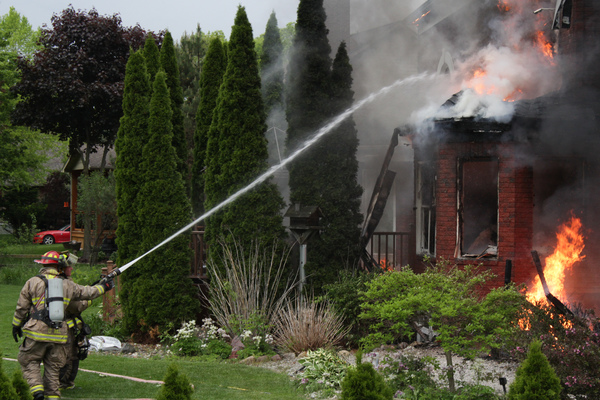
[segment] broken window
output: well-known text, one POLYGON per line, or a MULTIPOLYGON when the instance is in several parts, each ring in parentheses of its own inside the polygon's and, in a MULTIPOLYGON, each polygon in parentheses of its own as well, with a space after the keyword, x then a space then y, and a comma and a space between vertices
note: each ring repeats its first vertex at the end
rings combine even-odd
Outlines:
POLYGON ((498 201, 498 159, 483 158, 481 159, 471 159, 463 160, 459 165, 459 200, 458 209, 459 227, 457 245, 457 249, 462 257, 495 257, 497 253, 498 201))
POLYGON ((435 173, 433 164, 420 162, 417 166, 416 206, 417 210, 416 219, 417 217, 417 230, 416 234, 417 240, 417 253, 422 254, 435 255, 436 206, 435 187, 435 173))

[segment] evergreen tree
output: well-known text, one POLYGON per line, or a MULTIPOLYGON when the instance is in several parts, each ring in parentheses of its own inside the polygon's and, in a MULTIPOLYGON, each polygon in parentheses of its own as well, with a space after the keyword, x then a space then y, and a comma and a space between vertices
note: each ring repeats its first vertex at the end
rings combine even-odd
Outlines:
POLYGON ((20 369, 16 369, 13 374, 12 385, 16 392, 18 400, 32 400, 33 398, 30 389, 29 385, 24 378, 22 373, 20 369))
POLYGON ((193 392, 193 388, 189 379, 184 373, 180 373, 176 365, 172 364, 168 368, 164 381, 164 385, 160 388, 157 396, 157 400, 191 400, 193 392))
MULTIPOLYGON (((244 8, 239 6, 229 43, 227 68, 224 76, 208 136, 207 153, 207 168, 205 186, 207 208, 213 207, 249 183, 266 170, 268 154, 265 133, 266 129, 264 109, 261 92, 261 87, 251 27, 244 8)), ((250 248, 250 242, 255 239, 260 243, 266 244, 283 235, 282 218, 280 211, 283 206, 283 199, 272 181, 268 180, 212 216, 208 221, 206 232, 209 244, 215 244, 220 235, 225 235, 229 243, 233 236, 243 248, 250 248)))
POLYGON ((147 73, 148 73, 151 86, 151 91, 155 75, 159 71, 160 67, 160 51, 155 38, 150 32, 146 37, 143 49, 143 55, 146 63, 147 73))
MULTIPOLYGON (((322 285, 333 282, 339 270, 356 264, 360 253, 358 248, 359 226, 362 219, 359 210, 362 191, 357 182, 358 165, 356 155, 358 143, 353 119, 349 119, 297 158, 289 167, 290 197, 292 203, 319 206, 324 214, 324 229, 320 239, 311 241, 306 267, 306 272, 314 289, 319 291, 322 285)), ((293 151, 321 128, 327 121, 352 104, 353 99, 351 69, 345 45, 340 46, 333 68, 329 56, 331 49, 327 38, 326 17, 322 0, 300 0, 294 43, 288 74, 287 107, 288 135, 286 144, 288 152, 293 151)))
POLYGON ((208 132, 211 124, 212 118, 223 77, 227 64, 226 56, 222 42, 220 38, 214 37, 211 41, 205 58, 200 80, 200 86, 199 93, 200 101, 196 115, 196 128, 194 136, 194 152, 192 172, 192 203, 194 214, 198 216, 204 212, 204 172, 206 165, 206 152, 208 132))
POLYGON ((203 62, 207 49, 207 45, 205 36, 201 30, 200 25, 197 25, 196 31, 191 34, 184 33, 179 42, 175 44, 175 50, 180 73, 180 79, 183 95, 183 102, 182 107, 184 132, 187 143, 193 143, 193 137, 195 129, 195 117, 200 99, 199 92, 199 85, 203 62))
POLYGON ((271 109, 276 108, 281 108, 283 105, 283 82, 284 74, 282 53, 283 55, 283 47, 277 23, 276 14, 272 12, 267 24, 264 39, 260 61, 260 66, 262 82, 262 91, 266 114, 270 114, 271 109))
POLYGON ((356 361, 356 368, 349 368, 341 384, 342 393, 341 400, 391 400, 394 396, 394 391, 386 383, 383 377, 376 371, 371 363, 362 363, 362 353, 358 351, 356 361))
POLYGON ((17 393, 11 381, 3 370, 2 365, 2 357, 0 352, 0 400, 18 400, 19 398, 17 393))
MULTIPOLYGON (((142 163, 142 149, 148 138, 148 127, 150 86, 144 58, 141 51, 131 53, 126 68, 123 98, 123 116, 120 121, 120 126, 115 144, 116 157, 115 173, 118 223, 116 241, 118 247, 117 260, 118 265, 123 265, 135 258, 140 250, 139 241, 142 236, 141 227, 138 223, 138 210, 141 200, 138 195, 144 185, 142 163)), ((139 274, 137 268, 133 268, 130 272, 122 277, 122 286, 120 296, 124 313, 128 314, 132 308, 130 304, 130 287, 135 284, 135 280, 139 274)))
MULTIPOLYGON (((182 175, 177 171, 175 150, 172 145, 172 134, 170 97, 166 82, 166 73, 160 70, 155 77, 149 111, 148 129, 149 135, 147 142, 143 149, 143 164, 144 176, 140 177, 144 184, 140 191, 141 200, 138 215, 141 231, 140 236, 142 251, 149 251, 191 220, 191 211, 182 175)), ((170 321, 186 321, 194 317, 199 306, 198 300, 194 296, 194 288, 188 276, 191 258, 189 234, 180 234, 159 249, 149 254, 136 265, 140 275, 131 285, 129 295, 129 312, 124 317, 125 328, 130 331, 145 331, 158 326, 162 332, 170 321)))
MULTIPOLYGON (((327 225, 321 237, 322 240, 311 243, 312 251, 322 256, 313 259, 306 269, 307 275, 312 276, 318 288, 319 282, 333 282, 338 274, 337 269, 344 268, 344 264, 353 266, 358 263, 360 256, 359 242, 362 219, 360 207, 362 188, 358 183, 358 161, 356 155, 359 143, 354 119, 350 116, 337 127, 321 139, 321 143, 314 151, 314 156, 322 162, 324 170, 328 171, 327 181, 320 179, 319 187, 321 188, 318 203, 323 211, 327 225)), ((354 93, 352 89, 352 69, 346 49, 346 45, 342 41, 333 63, 331 75, 332 95, 331 104, 332 118, 352 106, 354 93)))
POLYGON ((183 113, 182 109, 183 101, 183 93, 180 80, 179 68, 177 61, 173 39, 171 33, 167 31, 164 37, 160 52, 160 64, 166 75, 166 81, 170 96, 172 112, 172 124, 173 146, 176 150, 177 162, 177 168, 186 183, 189 178, 188 157, 188 146, 183 126, 183 113))
POLYGON ((537 340, 531 343, 527 357, 517 369, 514 382, 510 385, 510 389, 508 395, 508 400, 558 400, 561 398, 560 393, 562 389, 559 378, 546 357, 541 350, 542 343, 537 340))

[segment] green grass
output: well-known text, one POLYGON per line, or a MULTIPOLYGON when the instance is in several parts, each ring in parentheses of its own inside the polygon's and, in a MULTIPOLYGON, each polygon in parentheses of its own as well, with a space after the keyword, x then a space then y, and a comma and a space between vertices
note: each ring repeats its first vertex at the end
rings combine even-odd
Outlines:
MULTIPOLYGON (((165 358, 140 359, 115 355, 91 353, 87 359, 81 362, 80 368, 95 371, 130 376, 150 380, 163 380, 168 367, 172 363, 177 364, 181 373, 186 373, 195 388, 193 399, 300 400, 305 398, 295 389, 287 376, 262 368, 246 366, 231 362, 206 362, 195 359, 165 358)), ((156 398, 159 388, 157 384, 136 382, 117 377, 103 376, 90 372, 80 371, 76 380, 76 389, 63 391, 63 399, 117 399, 156 398)), ((11 322, 21 286, 0 284, 0 349, 4 357, 16 359, 18 352, 18 346, 12 338, 11 322)), ((3 360, 2 368, 11 376, 14 370, 19 367, 17 362, 3 360)), ((97 312, 98 308, 94 307, 85 312, 97 312)))

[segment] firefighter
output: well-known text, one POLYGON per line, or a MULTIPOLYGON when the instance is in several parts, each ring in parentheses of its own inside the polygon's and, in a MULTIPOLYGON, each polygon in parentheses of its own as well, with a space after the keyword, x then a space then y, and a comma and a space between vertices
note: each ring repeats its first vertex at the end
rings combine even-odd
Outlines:
MULTIPOLYGON (((65 321, 68 327, 67 340, 66 346, 67 358, 66 364, 61 368, 59 373, 60 389, 70 389, 74 388, 74 381, 77 375, 79 366, 79 361, 87 357, 87 342, 86 335, 90 333, 89 326, 85 324, 80 314, 91 305, 91 300, 70 301, 67 311, 65 321)), ((77 257, 71 254, 60 253, 66 255, 67 265, 64 270, 64 275, 66 279, 72 280, 71 276, 74 264, 77 262, 77 257)))
POLYGON ((80 300, 91 300, 102 295, 114 287, 113 279, 107 277, 94 286, 82 286, 64 278, 64 271, 68 264, 67 258, 54 251, 48 251, 36 262, 43 265, 38 274, 27 281, 21 291, 14 314, 12 333, 16 343, 24 334, 25 338, 19 349, 18 359, 34 400, 55 399, 60 398, 59 385, 59 370, 66 362, 67 356, 66 347, 68 326, 64 319, 69 303, 80 300), (40 365, 43 361, 44 367, 44 374, 42 378, 40 365))

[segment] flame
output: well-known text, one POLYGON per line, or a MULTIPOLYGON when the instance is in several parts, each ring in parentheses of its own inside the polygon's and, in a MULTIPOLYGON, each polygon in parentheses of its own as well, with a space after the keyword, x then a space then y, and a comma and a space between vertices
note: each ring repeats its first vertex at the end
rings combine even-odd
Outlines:
POLYGON ((500 11, 507 12, 511 10, 511 6, 509 5, 507 0, 499 0, 498 4, 497 6, 500 11))
POLYGON ((536 32, 535 44, 538 48, 545 59, 549 61, 551 65, 555 65, 554 58, 554 51, 552 43, 546 39, 544 32, 540 30, 536 32))
MULTIPOLYGON (((573 216, 559 227, 556 235, 557 239, 557 244, 552 255, 545 258, 544 275, 551 293, 564 302, 567 296, 564 290, 564 280, 567 272, 571 270, 574 264, 584 259, 586 255, 580 255, 585 246, 583 233, 581 233, 582 225, 580 218, 573 216)), ((539 276, 536 276, 533 283, 527 293, 527 297, 530 302, 542 301, 546 297, 539 276)))
POLYGON ((394 271, 394 267, 392 264, 388 263, 386 259, 384 258, 380 260, 379 265, 384 272, 389 272, 394 271))
POLYGON ((418 22, 419 21, 426 16, 432 11, 430 10, 428 11, 427 12, 423 14, 418 18, 413 21, 413 24, 417 24, 418 22))

